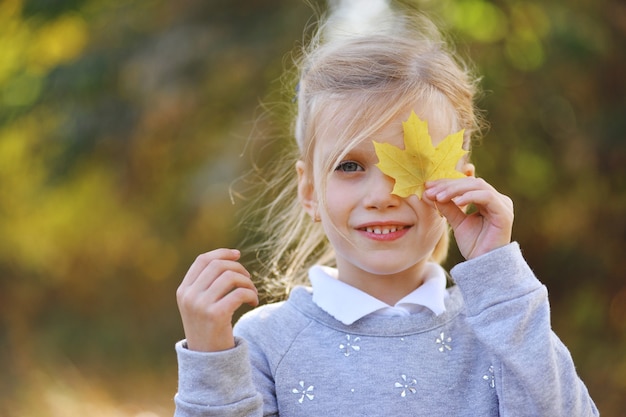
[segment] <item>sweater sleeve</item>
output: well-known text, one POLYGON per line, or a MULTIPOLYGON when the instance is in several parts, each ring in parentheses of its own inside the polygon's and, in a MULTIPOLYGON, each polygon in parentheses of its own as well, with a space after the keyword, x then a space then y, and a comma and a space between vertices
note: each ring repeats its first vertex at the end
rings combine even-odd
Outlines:
POLYGON ((184 341, 178 342, 176 348, 179 370, 178 392, 175 397, 176 412, 174 417, 251 416, 261 416, 263 405, 261 395, 257 392, 252 380, 250 363, 248 357, 248 346, 243 339, 236 338, 236 346, 232 349, 226 351, 209 353, 192 351, 187 349, 184 341))
POLYGON ((513 243, 456 266, 450 271, 465 299, 468 322, 479 341, 493 358, 496 387, 500 405, 500 415, 504 417, 543 416, 570 416, 583 417, 600 415, 585 386, 578 376, 568 350, 554 333, 551 328, 547 290, 537 279, 525 261, 517 243, 513 243))

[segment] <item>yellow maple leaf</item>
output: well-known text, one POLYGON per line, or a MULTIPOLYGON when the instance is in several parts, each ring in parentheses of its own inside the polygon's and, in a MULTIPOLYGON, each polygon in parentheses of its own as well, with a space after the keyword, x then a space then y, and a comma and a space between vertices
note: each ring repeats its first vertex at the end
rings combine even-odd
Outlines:
POLYGON ((434 148, 428 130, 428 124, 412 112, 408 120, 403 123, 405 149, 403 150, 391 144, 374 142, 375 151, 379 161, 376 165, 382 172, 396 180, 392 193, 403 198, 415 193, 421 200, 425 187, 425 182, 445 178, 461 178, 466 175, 456 170, 456 166, 461 157, 468 152, 462 148, 464 130, 449 135, 434 148))

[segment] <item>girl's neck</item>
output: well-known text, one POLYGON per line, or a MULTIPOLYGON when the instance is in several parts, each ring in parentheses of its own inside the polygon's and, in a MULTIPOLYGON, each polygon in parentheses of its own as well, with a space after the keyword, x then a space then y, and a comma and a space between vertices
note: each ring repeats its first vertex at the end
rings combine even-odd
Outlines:
POLYGON ((338 264, 338 279, 392 306, 407 295, 422 285, 425 279, 424 274, 426 261, 422 261, 409 269, 397 273, 386 275, 380 275, 371 273, 357 268, 350 264, 346 265, 338 264))

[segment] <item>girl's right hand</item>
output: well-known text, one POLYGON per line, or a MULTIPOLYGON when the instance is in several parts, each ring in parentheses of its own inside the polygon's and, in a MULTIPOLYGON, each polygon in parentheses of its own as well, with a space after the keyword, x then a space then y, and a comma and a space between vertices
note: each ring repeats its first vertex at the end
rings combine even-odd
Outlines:
POLYGON ((241 253, 237 250, 225 249, 217 249, 198 256, 190 268, 176 292, 178 306, 182 320, 188 349, 196 351, 213 352, 230 349, 235 346, 233 334, 232 319, 234 313, 242 304, 249 304, 254 307, 258 305, 258 294, 247 270, 238 262, 241 253))

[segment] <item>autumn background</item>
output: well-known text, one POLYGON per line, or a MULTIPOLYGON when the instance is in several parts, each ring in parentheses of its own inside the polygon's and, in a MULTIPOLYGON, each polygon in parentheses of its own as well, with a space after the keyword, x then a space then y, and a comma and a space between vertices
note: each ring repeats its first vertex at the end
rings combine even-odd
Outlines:
MULTIPOLYGON (((290 103, 279 78, 311 17, 311 9, 301 1, 287 0, 30 0, 1 0, 0 13, 0 416, 123 416, 148 417, 172 415, 177 376, 173 344, 183 335, 173 293, 196 254, 220 246, 236 246, 248 231, 238 225, 243 199, 231 193, 255 162, 260 165, 286 145, 279 136, 284 123, 280 102, 290 103)), ((520 241, 529 262, 551 293, 553 326, 570 349, 579 370, 604 416, 626 416, 626 121, 626 4, 617 0, 497 0, 415 0, 418 7, 430 13, 450 35, 461 55, 471 58, 486 91, 479 104, 485 110, 491 129, 472 154, 479 173, 516 202, 515 240, 520 241)))

